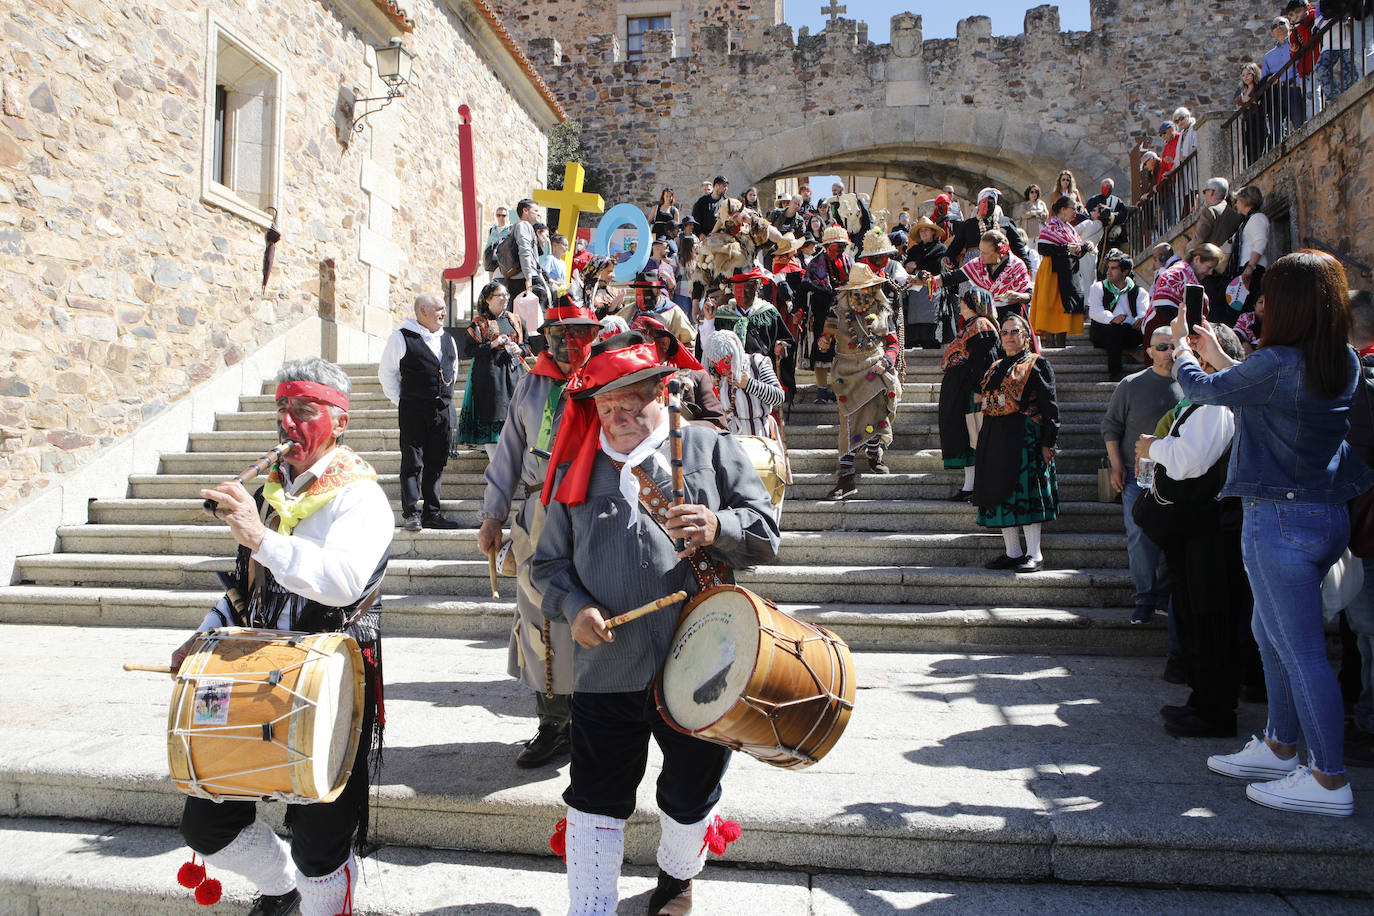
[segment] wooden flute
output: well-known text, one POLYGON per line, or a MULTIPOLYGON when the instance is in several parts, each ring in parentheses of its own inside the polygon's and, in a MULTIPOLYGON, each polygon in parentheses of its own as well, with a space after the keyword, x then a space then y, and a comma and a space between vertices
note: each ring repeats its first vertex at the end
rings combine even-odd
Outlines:
MULTIPOLYGON (((246 484, 255 477, 268 469, 273 462, 282 457, 293 447, 294 443, 287 441, 279 444, 265 454, 252 465, 238 474, 236 480, 241 484, 246 484)), ((212 513, 217 509, 218 503, 212 499, 205 499, 203 505, 205 510, 212 513)))

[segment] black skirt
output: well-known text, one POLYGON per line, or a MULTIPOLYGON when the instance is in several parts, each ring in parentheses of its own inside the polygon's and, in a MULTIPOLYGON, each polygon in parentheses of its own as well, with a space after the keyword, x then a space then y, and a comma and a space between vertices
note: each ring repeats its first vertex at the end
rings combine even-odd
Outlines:
POLYGON ((943 375, 939 395, 938 420, 940 443, 944 467, 950 469, 967 467, 974 464, 974 443, 970 442, 965 417, 970 411, 975 381, 968 370, 968 362, 950 368, 943 375))

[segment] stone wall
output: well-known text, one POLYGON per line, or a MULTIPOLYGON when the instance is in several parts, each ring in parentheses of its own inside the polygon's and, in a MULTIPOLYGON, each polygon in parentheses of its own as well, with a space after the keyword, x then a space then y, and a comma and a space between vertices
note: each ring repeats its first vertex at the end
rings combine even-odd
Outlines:
POLYGON ((75 468, 287 329, 317 315, 332 323, 328 356, 368 358, 422 290, 439 291, 441 270, 459 263, 462 229, 457 137, 459 103, 473 109, 478 193, 490 220, 492 205, 521 197, 544 180, 549 113, 516 103, 472 29, 470 5, 454 0, 415 0, 405 5, 416 26, 404 39, 416 56, 413 84, 403 99, 367 119, 361 135, 348 129, 354 89, 379 96, 370 50, 390 37, 373 0, 160 0, 124 5, 85 0, 33 0, 0 13, 0 82, 0 287, 7 302, 0 319, 0 511, 41 492, 60 474, 75 468), (272 278, 263 290, 264 226, 202 201, 201 172, 209 16, 250 41, 283 70, 279 242, 272 278))
POLYGON ((815 35, 767 22, 768 15, 746 22, 730 17, 750 4, 715 2, 692 22, 689 56, 649 55, 642 62, 625 62, 615 45, 611 18, 601 17, 603 35, 588 33, 603 4, 578 4, 578 30, 556 34, 542 30, 544 17, 569 6, 544 0, 498 0, 498 6, 519 9, 512 28, 528 44, 568 111, 584 125, 584 137, 614 178, 613 199, 644 202, 665 184, 691 197, 701 179, 723 171, 738 187, 789 174, 868 172, 938 186, 951 182, 962 197, 989 183, 1017 193, 1032 181, 1047 187, 1059 167, 1070 166, 1088 188, 1105 175, 1123 181, 1129 151, 1180 103, 1202 109, 1230 103, 1241 63, 1265 50, 1267 17, 1249 0, 1196 4, 1173 0, 1148 5, 1092 0, 1092 32, 1060 32, 1057 7, 1037 7, 1025 15, 1023 35, 996 37, 986 16, 961 21, 956 39, 923 40, 920 16, 893 16, 890 44, 868 43, 866 24, 840 18, 815 35))

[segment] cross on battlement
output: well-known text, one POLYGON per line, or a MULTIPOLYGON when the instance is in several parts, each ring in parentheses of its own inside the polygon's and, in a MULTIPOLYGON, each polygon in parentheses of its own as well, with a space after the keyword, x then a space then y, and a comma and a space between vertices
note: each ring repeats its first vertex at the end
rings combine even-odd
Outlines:
POLYGON ((838 3, 837 0, 830 0, 829 5, 822 7, 820 11, 824 15, 828 16, 830 23, 835 23, 839 16, 847 12, 847 6, 838 3))

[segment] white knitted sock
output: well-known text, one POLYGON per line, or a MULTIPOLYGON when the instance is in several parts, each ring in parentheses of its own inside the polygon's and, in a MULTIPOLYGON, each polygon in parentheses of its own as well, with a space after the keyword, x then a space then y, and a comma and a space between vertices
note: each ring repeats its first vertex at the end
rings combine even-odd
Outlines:
POLYGON ((1041 545, 1041 536, 1042 528, 1041 523, 1035 523, 1022 526, 1025 533, 1026 547, 1027 555, 1031 558, 1037 560, 1042 560, 1041 545))
POLYGON ((966 492, 974 490, 975 467, 968 466, 963 469, 964 475, 962 490, 966 492))
POLYGON ((1019 526, 1012 526, 1002 528, 1002 535, 1004 539, 1005 551, 1007 556, 1013 558, 1020 558, 1023 554, 1019 534, 1021 530, 1019 526))
POLYGON ((349 916, 353 913, 352 894, 357 882, 358 870, 356 861, 351 852, 344 864, 334 871, 322 877, 309 877, 297 871, 297 887, 301 894, 300 909, 301 916, 349 916))
POLYGON ((708 824, 714 812, 710 813, 703 819, 693 824, 681 824, 660 811, 661 835, 657 855, 658 866, 665 872, 678 880, 691 880, 703 869, 706 858, 705 837, 708 824))
POLYGON ((238 874, 252 882, 260 893, 273 896, 288 893, 295 885, 295 870, 290 855, 289 846, 262 820, 256 819, 220 851, 204 857, 208 865, 238 874))
POLYGON ((618 902, 618 881, 624 853, 624 820, 568 808, 566 827, 566 856, 570 901, 569 916, 596 916, 615 913, 618 902))

